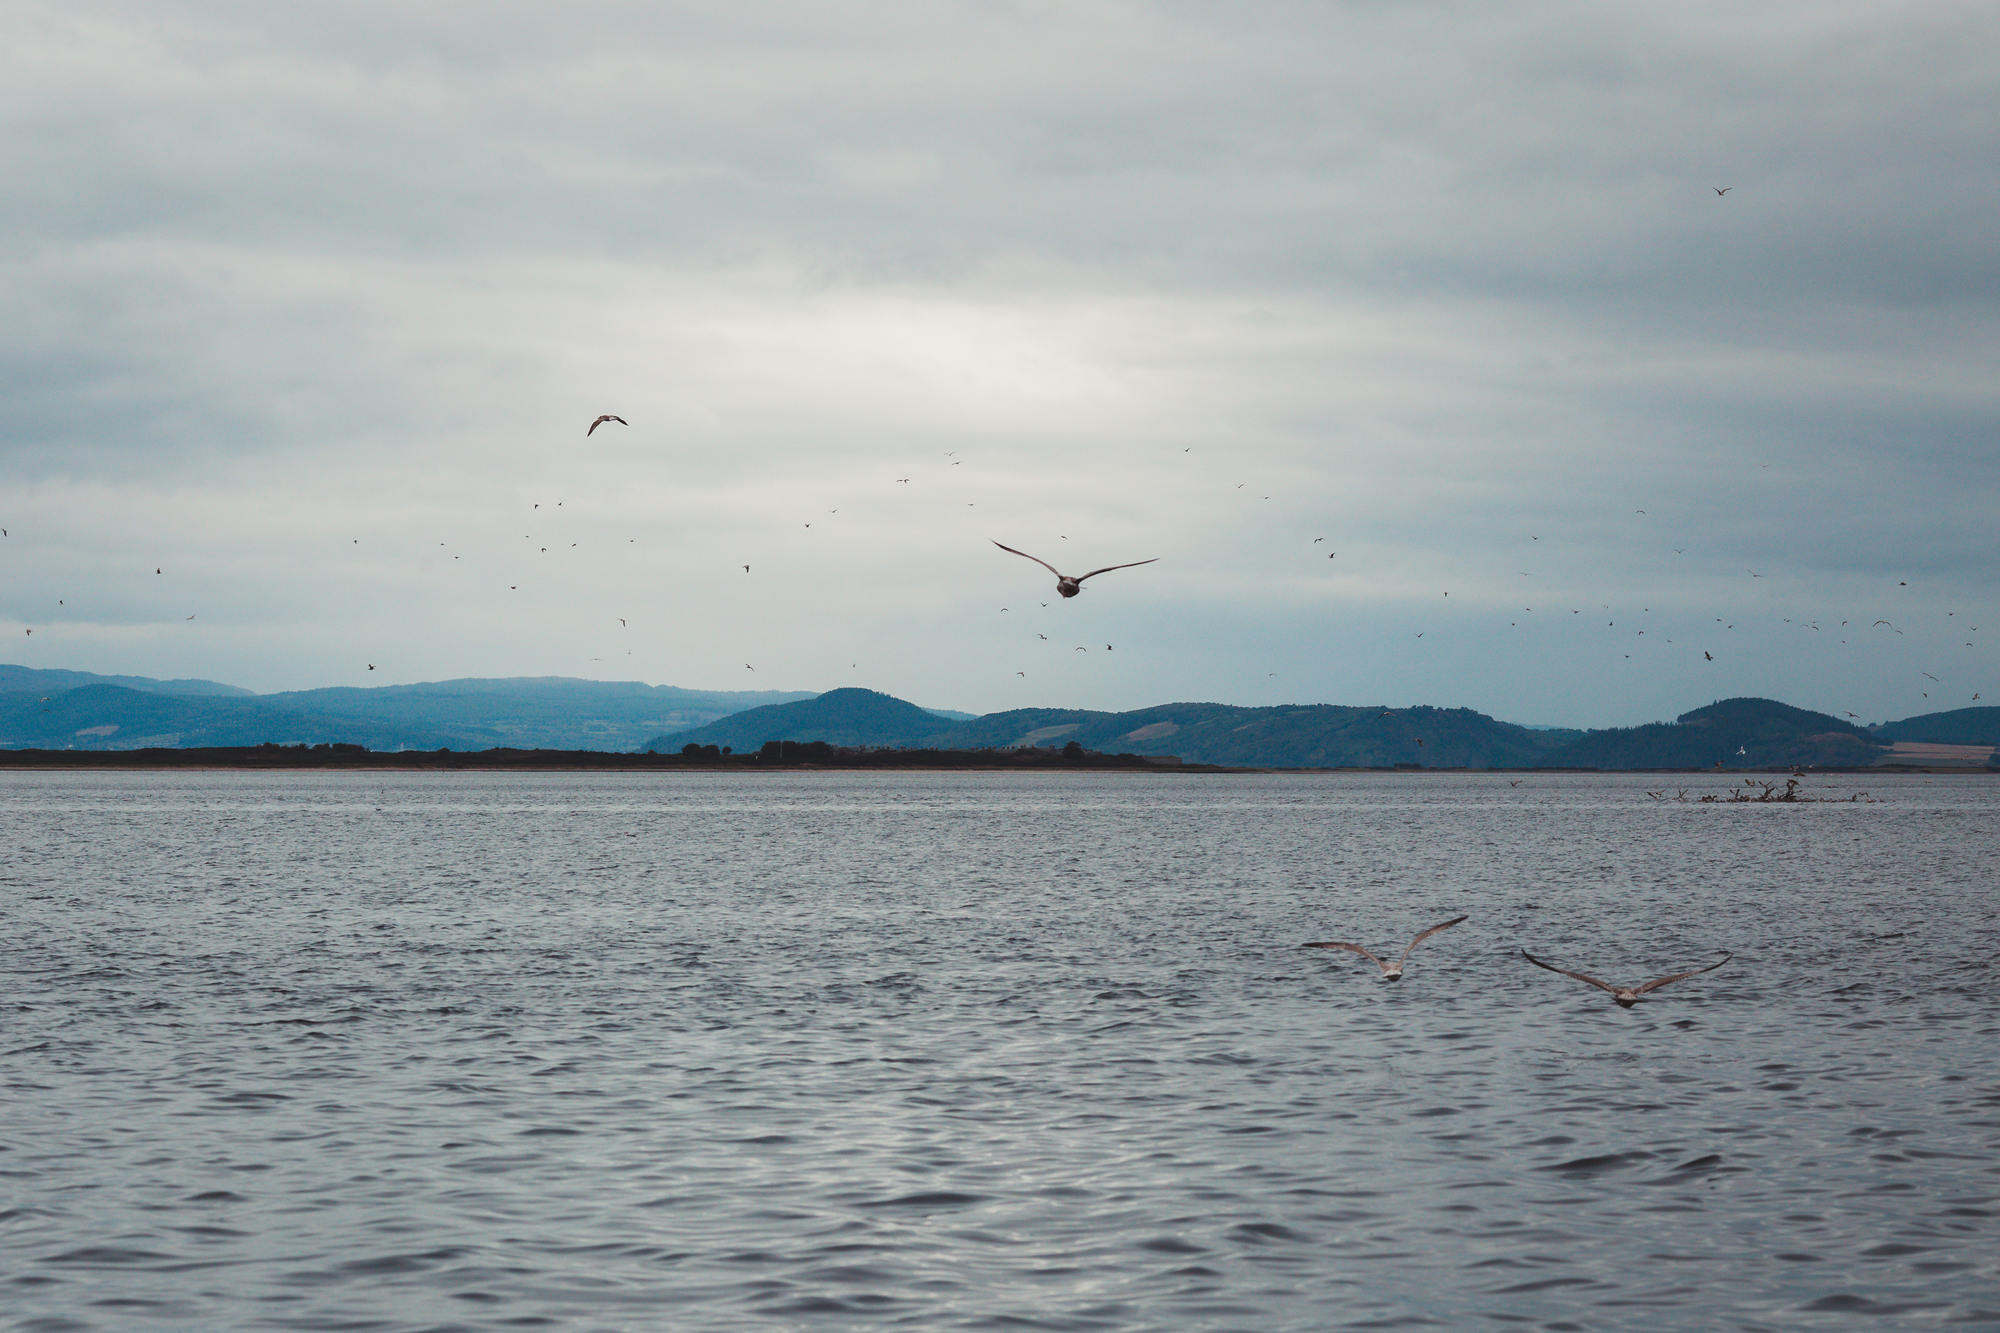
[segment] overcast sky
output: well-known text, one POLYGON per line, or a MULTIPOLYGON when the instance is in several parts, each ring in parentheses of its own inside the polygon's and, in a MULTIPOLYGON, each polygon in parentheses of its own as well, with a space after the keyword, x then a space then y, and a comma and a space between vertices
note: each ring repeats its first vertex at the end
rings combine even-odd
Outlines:
POLYGON ((1598 726, 1650 721, 1740 693, 1879 720, 2000 699, 2000 9, 1986 3, 1568 4, 535 4, 13 0, 0 47, 0 635, 0 661, 284 688, 543 673, 726 689, 872 686, 937 708, 1136 707, 1176 700, 1469 706, 1512 721, 1598 726), (994 539, 1075 571, 1158 556, 1058 599, 1051 578, 994 539))

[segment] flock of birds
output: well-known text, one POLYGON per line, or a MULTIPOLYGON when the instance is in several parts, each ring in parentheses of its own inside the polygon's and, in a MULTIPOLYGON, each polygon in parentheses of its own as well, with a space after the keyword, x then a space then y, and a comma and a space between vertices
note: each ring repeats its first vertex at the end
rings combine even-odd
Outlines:
MULTIPOLYGON (((1779 616, 1781 622, 1801 632, 1824 634, 1829 628, 1842 646, 1848 644, 1850 634, 1857 637, 1884 632, 1902 636, 1904 629, 1887 618, 1876 618, 1864 628, 1862 618, 1842 619, 1837 624, 1823 627, 1817 618, 1807 617, 1779 616)), ((1079 596, 1085 581, 1109 572, 1155 563, 1158 557, 1103 566, 1079 575, 1067 575, 1049 561, 995 540, 993 544, 1001 550, 1036 563, 1055 577, 1057 594, 1064 600, 1079 596)), ((1622 612, 1614 608, 1612 603, 1604 602, 1595 607, 1595 614, 1604 614, 1606 629, 1617 629, 1622 614, 1625 618, 1625 633, 1630 635, 1635 650, 1646 642, 1649 627, 1656 631, 1652 641, 1670 646, 1675 642, 1670 627, 1661 632, 1662 626, 1642 618, 1652 614, 1652 607, 1642 607, 1636 615, 1628 609, 1622 612)), ((585 433, 587 439, 599 428, 608 424, 629 425, 625 418, 615 413, 601 413, 590 422, 585 433)), ((1946 611, 1946 620, 1962 634, 1977 635, 1979 627, 1956 619, 1957 611, 1946 611)), ((1718 635, 1737 630, 1736 619, 1715 617, 1713 633, 1718 635)), ((1718 660, 1713 648, 1720 644, 1698 649, 1702 662, 1713 663, 1718 660)), ((1570 617, 1582 617, 1592 612, 1592 607, 1566 607, 1570 617)), ((1923 670, 1919 677, 1930 685, 1942 684, 1939 675, 1923 670)), ((1540 534, 1528 534, 1527 539, 1531 549, 1539 549, 1540 534)), ((1923 700, 1931 698, 1928 685, 1919 684, 1917 691, 1923 700)), ((1533 605, 1524 605, 1517 616, 1531 616, 1536 612, 1533 605)), ((947 451, 946 456, 953 459, 949 466, 960 466, 964 460, 953 458, 957 451, 947 451)), ((1751 579, 1763 579, 1763 573, 1753 569, 1745 569, 1751 579)), ((1686 555, 1687 547, 1674 547, 1673 554, 1677 557, 1686 555)), ((1533 570, 1523 569, 1518 572, 1521 578, 1533 578, 1533 570)), ((1733 187, 1712 187, 1720 197, 1733 187)), ((1976 640, 1969 637, 1963 641, 1966 648, 1976 647, 1976 640)), ((1981 701, 1981 692, 1974 690, 1969 698, 1973 702, 1981 701)), ((909 484, 913 477, 900 477, 893 479, 899 484, 909 484)), ((1327 539, 1321 536, 1312 538, 1312 546, 1323 544, 1327 539)), ((1091 652, 1089 645, 1077 645, 1075 652, 1091 652)), ((1847 717, 1859 720, 1860 714, 1847 709, 1847 717)), ((1635 517, 1647 517, 1646 509, 1636 509, 1635 517)), ((743 563, 742 568, 746 575, 753 569, 750 563, 743 563)), ((1522 621, 1516 619, 1508 621, 1510 628, 1517 627, 1522 621)), ((1414 636, 1419 639, 1424 637, 1426 630, 1416 630, 1414 636)), ((1339 552, 1328 551, 1326 559, 1335 559, 1339 552)), ((1898 581, 1898 588, 1908 588, 1908 581, 1898 581)), ((551 509, 561 509, 562 501, 555 501, 551 509)), ((540 546, 540 553, 548 554, 550 546, 540 546)), ((1444 590, 1441 597, 1448 602, 1450 590, 1444 590)), ((509 584, 510 591, 518 591, 520 584, 509 584)), ((32 638, 35 629, 28 627, 24 632, 32 638)), ((754 671, 755 667, 746 661, 744 669, 754 671)), ((1025 678, 1027 672, 1018 670, 1013 674, 1025 678)), ((1634 654, 1628 651, 1622 655, 1629 660, 1634 654)), ((624 618, 618 617, 621 627, 628 623, 624 618)), ((537 502, 532 508, 540 512, 542 506, 537 502)), ((591 657, 592 662, 602 661, 603 657, 591 657)), ((155 568, 155 575, 164 573, 162 568, 155 568)), ((1039 638, 1046 641, 1049 637, 1042 633, 1039 638)), ((1112 646, 1106 643, 1105 651, 1111 651, 1112 646)), ((536 539, 530 534, 526 539, 532 542, 536 539)), ((813 526, 808 521, 804 526, 809 529, 813 526)), ((373 663, 366 670, 376 670, 373 663)), ((5 530, 0 528, 0 535, 6 535, 5 530)), ((194 621, 194 614, 185 618, 194 621)), ((839 514, 836 507, 830 513, 839 514)), ((569 542, 571 548, 579 543, 569 542)), ((1001 607, 1003 613, 1011 608, 1001 607)), ((1239 490, 1246 483, 1238 483, 1239 490)))
MULTIPOLYGON (((1611 602, 1600 602, 1596 607, 1580 606, 1545 608, 1543 614, 1559 616, 1565 608, 1571 617, 1604 615, 1604 628, 1616 631, 1623 617, 1629 650, 1622 654, 1627 660, 1650 643, 1673 647, 1675 630, 1671 625, 1645 619, 1653 614, 1651 607, 1642 607, 1636 615, 1628 608, 1616 610, 1611 602), (1647 638, 1649 629, 1654 631, 1652 639, 1647 638)), ((1840 620, 1837 625, 1822 626, 1818 619, 1801 616, 1779 616, 1782 623, 1799 631, 1838 639, 1841 645, 1884 631, 1901 636, 1905 631, 1888 618, 1875 618, 1865 630, 1861 628, 1865 617, 1840 620)), ((1158 557, 1103 566, 1079 575, 1066 574, 1049 561, 995 540, 994 544, 1001 550, 1038 564, 1055 577, 1057 594, 1064 600, 1079 596, 1085 581, 1115 570, 1131 568, 1156 562, 1158 557)), ((625 418, 615 413, 599 413, 589 424, 585 433, 587 438, 607 424, 630 426, 625 418)), ((1683 646, 1682 652, 1699 652, 1701 662, 1711 664, 1718 661, 1717 649, 1723 647, 1720 642, 1711 642, 1696 649, 1683 646)), ((1706 633, 1717 638, 1738 628, 1736 620, 1715 616, 1713 629, 1706 633)), ((1949 627, 1975 637, 1980 628, 1956 619, 1956 611, 1948 611, 1945 619, 1956 622, 1949 627)), ((1524 618, 1536 616, 1535 605, 1523 605, 1508 623, 1509 628, 1519 628, 1524 618)), ((1923 682, 1935 685, 1943 683, 1943 678, 1929 671, 1919 672, 1923 682)), ((1733 191, 1734 186, 1710 186, 1718 199, 1733 191)), ((1930 688, 1913 680, 1921 699, 1930 700, 1930 688)), ((945 452, 951 467, 961 466, 964 460, 955 458, 956 450, 945 452)), ((1529 534, 1527 539, 1533 549, 1539 549, 1540 534, 1529 534)), ((1752 580, 1764 578, 1763 572, 1748 568, 1745 572, 1752 580)), ((909 485, 915 478, 905 476, 893 478, 896 484, 909 485)), ((1078 644, 1073 651, 1084 653, 1094 651, 1089 645, 1078 644)), ((1673 554, 1677 558, 1686 554, 1687 547, 1673 547, 1673 554)), ((1534 578, 1533 569, 1519 570, 1520 578, 1534 578)), ((1968 636, 1964 641, 1965 648, 1974 648, 1977 640, 1968 636)), ((1976 689, 1970 696, 1971 702, 1978 702, 1983 696, 1976 689)), ((1427 629, 1414 630, 1415 639, 1424 639, 1427 629)), ((1312 538, 1312 546, 1323 544, 1327 539, 1321 536, 1312 538)), ((742 570, 747 576, 752 570, 751 563, 742 563, 742 570)), ((1329 550, 1325 558, 1332 561, 1340 553, 1329 550)), ((1635 515, 1642 518, 1648 515, 1646 509, 1636 509, 1635 515)), ((519 592, 521 584, 509 584, 509 591, 519 592)), ((552 548, 545 545, 539 548, 541 554, 547 555, 552 548)), ((1848 709, 1848 718, 1859 719, 1861 715, 1848 709)), ((1450 591, 1444 590, 1441 596, 1449 605, 1450 591)), ((34 633, 34 627, 27 627, 24 632, 31 638, 34 633)), ((629 623, 623 618, 616 618, 622 628, 629 623)), ((1238 482, 1235 489, 1242 490, 1248 483, 1238 482)), ((1025 678, 1027 672, 1018 670, 1013 674, 1025 678)), ((754 671, 755 667, 746 661, 745 670, 754 671)), ((1038 634, 1039 640, 1048 641, 1048 634, 1038 634)), ((377 668, 371 662, 366 669, 372 672, 377 668)), ((155 574, 163 574, 163 568, 155 568, 155 574)), ((810 521, 803 524, 808 530, 813 526, 810 521)), ((1111 645, 1106 643, 1104 651, 1111 652, 1111 645)), ((828 512, 836 515, 841 511, 835 508, 828 512)), ((1587 624, 1592 622, 1579 620, 1571 623, 1587 624)), ((589 660, 596 662, 604 659, 594 656, 589 660)), ((1010 611, 1010 607, 1000 607, 1001 612, 1010 611)), ((0 529, 0 536, 6 536, 6 529, 0 529)), ((560 508, 562 503, 558 500, 553 507, 560 508)), ((1907 580, 1897 586, 1908 587, 1907 580)), ((185 618, 192 621, 196 616, 190 615, 185 618)), ((526 538, 532 542, 536 539, 531 535, 526 538)), ((540 503, 532 507, 540 511, 540 503)), ((579 543, 569 542, 571 548, 579 543)))
MULTIPOLYGON (((1725 952, 1722 958, 1711 964, 1652 979, 1636 986, 1620 986, 1583 973, 1565 969, 1535 957, 1524 948, 1521 952, 1524 959, 1534 965, 1609 992, 1620 1007, 1629 1009, 1635 1006, 1644 995, 1670 984, 1719 968, 1733 958, 1733 952, 1725 952)), ((1429 927, 1417 934, 1400 956, 1393 961, 1386 961, 1361 944, 1344 941, 1320 941, 1303 944, 1302 948, 1336 949, 1349 951, 1367 958, 1378 966, 1385 982, 1401 981, 1407 960, 1416 947, 1430 937, 1468 919, 1465 914, 1429 927)))

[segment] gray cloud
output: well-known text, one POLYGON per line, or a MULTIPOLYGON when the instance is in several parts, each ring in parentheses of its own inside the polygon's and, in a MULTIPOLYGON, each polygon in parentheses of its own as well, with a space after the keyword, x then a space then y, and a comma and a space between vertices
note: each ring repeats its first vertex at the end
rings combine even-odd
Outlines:
POLYGON ((1922 710, 1918 661, 1999 686, 1946 609, 1994 621, 1995 401, 1995 17, 1974 6, 1368 6, 804 6, 353 6, 314 11, 193 3, 24 7, 0 63, 0 168, 34 185, 0 199, 0 461, 9 471, 0 636, 34 625, 33 664, 221 677, 263 687, 333 683, 349 655, 382 660, 390 678, 539 671, 728 685, 751 659, 761 686, 873 685, 964 707, 1216 698, 1469 703, 1505 715, 1595 723, 1642 720, 1740 691, 1886 716, 1922 710), (1131 648, 1047 664, 1019 615, 1034 573, 986 543, 1163 561, 1095 584, 1060 624, 1131 648), (1725 670, 1535 622, 1520 588, 1693 629, 1741 620, 1746 645, 1725 670), (1901 643, 1804 647, 1784 620, 1837 620, 1904 582, 1901 643), (620 411, 634 426, 581 439, 597 411, 620 411), (617 614, 645 628, 600 643, 617 614))

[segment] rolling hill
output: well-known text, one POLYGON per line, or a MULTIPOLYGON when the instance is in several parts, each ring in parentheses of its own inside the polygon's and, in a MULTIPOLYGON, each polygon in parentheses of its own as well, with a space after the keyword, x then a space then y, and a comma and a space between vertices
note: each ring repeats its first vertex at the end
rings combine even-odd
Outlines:
POLYGON ((743 708, 811 697, 799 693, 698 691, 630 682, 599 682, 560 678, 476 679, 369 688, 330 688, 261 695, 208 681, 163 681, 0 665, 0 748, 110 749, 343 742, 378 750, 520 748, 632 750, 664 729, 701 725, 743 708))
POLYGON ((1870 732, 1831 716, 1759 698, 1734 698, 1684 713, 1673 722, 1593 731, 1547 754, 1543 766, 1609 769, 1759 769, 1790 766, 1855 767, 1872 764, 1884 748, 1870 732))
POLYGON ((1209 703, 1175 703, 1126 713, 1043 709, 1013 710, 958 723, 875 691, 842 689, 808 702, 745 711, 709 726, 655 738, 646 749, 675 751, 692 742, 752 751, 770 740, 822 740, 834 745, 971 749, 1077 744, 1097 752, 1177 756, 1189 762, 1252 767, 1333 767, 1414 764, 1430 767, 1524 767, 1581 733, 1528 730, 1464 709, 1349 707, 1326 705, 1248 708, 1209 703))
POLYGON ((1878 739, 1888 742, 1918 742, 1963 745, 2000 745, 2000 707, 1965 708, 1923 715, 1880 725, 1872 732, 1878 739))
POLYGON ((428 733, 274 707, 255 697, 186 697, 105 684, 92 684, 50 695, 0 694, 0 749, 118 749, 256 746, 267 742, 281 744, 353 743, 373 749, 437 749, 445 742, 428 733))
POLYGON ((907 747, 926 743, 955 725, 966 725, 881 692, 858 688, 842 688, 808 699, 745 710, 706 725, 655 737, 640 748, 652 751, 676 751, 688 744, 714 745, 740 752, 757 750, 765 741, 824 741, 832 745, 855 747, 907 747))

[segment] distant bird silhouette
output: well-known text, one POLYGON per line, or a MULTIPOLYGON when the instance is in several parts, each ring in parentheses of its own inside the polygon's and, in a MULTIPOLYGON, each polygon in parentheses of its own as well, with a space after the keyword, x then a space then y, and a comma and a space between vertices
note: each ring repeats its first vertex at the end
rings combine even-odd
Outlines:
POLYGON ((1712 654, 1704 650, 1704 656, 1705 660, 1712 661, 1714 660, 1712 654))
POLYGON ((1640 997, 1649 992, 1674 982, 1720 967, 1734 956, 1732 952, 1725 952, 1724 956, 1714 964, 1658 978, 1634 987, 1619 987, 1588 975, 1560 968, 1536 958, 1523 949, 1523 957, 1537 966, 1609 991, 1618 1005, 1628 1009, 1634 1006, 1640 997))
POLYGON ((598 416, 586 431, 587 438, 599 426, 607 422, 616 422, 622 425, 629 425, 622 417, 611 414, 604 414, 598 416))
POLYGON ((1385 981, 1397 981, 1401 979, 1405 962, 1415 947, 1429 937, 1466 919, 1466 914, 1433 926, 1419 933, 1411 942, 1402 956, 1392 963, 1386 962, 1361 945, 1343 941, 1313 942, 1301 945, 1300 948, 1320 948, 1348 950, 1366 957, 1377 964, 1385 981))
POLYGON ((1726 194, 1735 187, 1711 187, 1719 197, 1726 195, 1726 194))
POLYGON ((1021 556, 1041 565, 1057 578, 1057 592, 1064 598, 1072 598, 1078 595, 1085 580, 1105 572, 1155 562, 1159 557, 1100 568, 1073 578, 1063 574, 1045 561, 995 541, 994 544, 1004 551, 1021 556))

